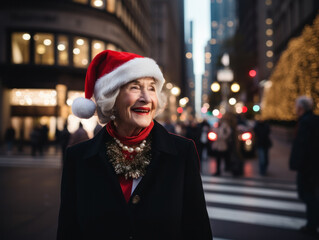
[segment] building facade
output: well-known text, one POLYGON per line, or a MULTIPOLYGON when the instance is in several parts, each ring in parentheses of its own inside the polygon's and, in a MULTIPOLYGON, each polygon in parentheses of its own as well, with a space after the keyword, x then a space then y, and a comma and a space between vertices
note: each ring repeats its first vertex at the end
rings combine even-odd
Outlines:
MULTIPOLYGON (((84 81, 87 66, 95 55, 105 49, 133 52, 148 57, 157 57, 154 53, 155 47, 152 36, 152 15, 150 1, 144 0, 137 1, 129 0, 50 0, 44 1, 34 0, 26 1, 14 0, 4 2, 0 11, 0 110, 0 135, 2 140, 6 127, 12 125, 16 131, 16 139, 28 140, 33 127, 40 124, 49 126, 49 139, 54 139, 56 131, 63 129, 63 124, 68 120, 70 132, 76 130, 80 120, 72 115, 70 108, 74 98, 83 95, 84 81)), ((82 122, 87 131, 92 132, 97 122, 97 117, 82 122)), ((171 69, 166 70, 165 66, 166 62, 160 60, 159 65, 164 71, 164 76, 170 75, 171 69)))

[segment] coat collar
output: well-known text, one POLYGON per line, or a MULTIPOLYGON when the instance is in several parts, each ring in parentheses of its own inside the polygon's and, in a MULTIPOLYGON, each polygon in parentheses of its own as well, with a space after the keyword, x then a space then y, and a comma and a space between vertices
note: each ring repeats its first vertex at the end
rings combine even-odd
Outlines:
MULTIPOLYGON (((177 155, 175 144, 173 140, 170 136, 170 133, 161 125, 156 121, 154 119, 154 126, 150 134, 151 134, 152 138, 152 149, 157 151, 166 153, 168 154, 177 155)), ((102 150, 100 149, 105 149, 105 143, 112 139, 112 138, 107 132, 104 126, 97 134, 95 137, 90 140, 89 141, 90 146, 90 150, 85 153, 83 157, 85 158, 89 158, 98 154, 102 150)))

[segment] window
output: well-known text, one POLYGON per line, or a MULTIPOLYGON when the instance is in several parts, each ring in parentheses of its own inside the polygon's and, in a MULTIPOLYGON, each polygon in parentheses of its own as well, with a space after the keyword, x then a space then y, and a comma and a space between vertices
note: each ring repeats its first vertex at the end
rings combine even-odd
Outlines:
POLYGON ((43 33, 38 33, 34 35, 35 50, 34 48, 35 60, 35 64, 39 64, 52 65, 54 64, 54 38, 53 34, 43 33))
POLYGON ((73 2, 74 2, 82 4, 87 4, 88 2, 88 0, 73 0, 73 2))
POLYGON ((107 11, 111 13, 115 13, 116 5, 116 0, 107 0, 107 5, 106 7, 107 11))
POLYGON ((11 44, 12 51, 11 53, 12 63, 17 64, 25 64, 29 63, 30 59, 30 55, 29 52, 31 35, 28 33, 12 33, 12 37, 11 44))
POLYGON ((92 43, 92 54, 91 58, 93 59, 96 55, 105 49, 105 43, 101 41, 95 40, 93 40, 92 43))
POLYGON ((69 65, 69 61, 68 54, 69 49, 68 40, 67 36, 61 35, 59 36, 58 37, 57 50, 58 64, 61 65, 69 65))
POLYGON ((115 45, 111 43, 110 43, 108 44, 107 45, 107 50, 112 50, 116 51, 116 49, 117 49, 115 45))
POLYGON ((85 38, 78 37, 74 37, 73 42, 73 63, 75 67, 87 67, 88 63, 88 48, 89 50, 88 44, 88 40, 85 38))

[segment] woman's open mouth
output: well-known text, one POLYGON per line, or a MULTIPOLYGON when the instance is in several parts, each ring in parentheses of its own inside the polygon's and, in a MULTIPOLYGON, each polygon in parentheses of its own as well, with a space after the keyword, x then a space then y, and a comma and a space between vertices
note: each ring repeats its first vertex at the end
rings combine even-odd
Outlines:
POLYGON ((134 112, 134 113, 142 115, 148 115, 150 111, 150 108, 144 107, 137 107, 135 108, 130 109, 134 112))

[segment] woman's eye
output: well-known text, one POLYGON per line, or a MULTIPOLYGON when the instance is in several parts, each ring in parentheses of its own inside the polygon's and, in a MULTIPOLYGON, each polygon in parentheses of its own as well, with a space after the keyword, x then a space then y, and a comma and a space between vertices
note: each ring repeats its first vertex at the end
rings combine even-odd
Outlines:
POLYGON ((139 89, 139 86, 135 85, 131 86, 131 89, 139 89))

